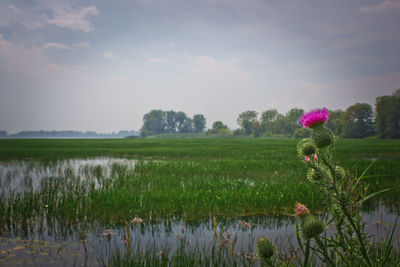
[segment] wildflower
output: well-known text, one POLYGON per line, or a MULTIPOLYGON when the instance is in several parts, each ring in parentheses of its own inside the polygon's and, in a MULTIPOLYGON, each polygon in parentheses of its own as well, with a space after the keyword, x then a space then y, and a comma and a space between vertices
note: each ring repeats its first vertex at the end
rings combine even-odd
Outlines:
POLYGON ((300 120, 303 125, 308 128, 313 128, 319 125, 321 125, 325 123, 329 118, 330 115, 327 109, 325 108, 321 109, 315 109, 303 115, 300 120))
POLYGON ((310 158, 307 156, 305 156, 304 159, 306 162, 310 162, 310 158))
POLYGON ((143 223, 143 219, 136 217, 130 221, 132 222, 130 223, 134 224, 138 224, 143 223))
POLYGON ((117 234, 110 229, 108 229, 103 232, 103 236, 107 237, 108 240, 110 240, 112 235, 116 235, 117 234))
POLYGON ((318 161, 318 157, 316 153, 314 155, 314 160, 317 161, 318 161))
POLYGON ((305 216, 306 215, 310 214, 310 213, 306 206, 298 202, 296 202, 295 205, 295 211, 296 215, 300 216, 301 217, 305 216))
POLYGON ((245 229, 247 228, 248 229, 252 228, 253 226, 252 224, 245 221, 241 221, 239 224, 239 226, 245 229))

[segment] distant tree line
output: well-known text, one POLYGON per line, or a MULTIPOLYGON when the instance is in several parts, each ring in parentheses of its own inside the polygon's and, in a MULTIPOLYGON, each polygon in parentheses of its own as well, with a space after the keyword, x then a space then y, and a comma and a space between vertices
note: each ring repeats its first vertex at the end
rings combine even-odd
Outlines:
POLYGON ((7 138, 5 137, 14 138, 121 138, 131 136, 136 136, 140 134, 136 131, 130 130, 131 131, 126 130, 122 130, 118 132, 108 133, 99 133, 92 131, 80 132, 82 131, 48 131, 40 130, 38 131, 23 131, 13 134, 8 135, 6 131, 0 131, 0 137, 7 138))
MULTIPOLYGON (((237 119, 237 124, 241 127, 232 131, 221 121, 216 121, 212 124, 212 128, 206 131, 206 118, 201 114, 197 114, 190 118, 183 112, 153 110, 143 116, 143 126, 141 130, 141 136, 146 136, 165 133, 198 133, 241 136, 253 136, 255 137, 266 136, 294 137, 299 138, 308 137, 311 133, 309 129, 302 127, 300 119, 304 113, 304 109, 293 108, 285 114, 281 114, 275 109, 270 109, 263 112, 259 116, 258 112, 251 110, 240 113, 237 119)), ((400 138, 400 88, 392 96, 381 96, 376 99, 375 110, 367 103, 357 103, 349 107, 345 111, 339 110, 330 110, 330 118, 326 125, 334 132, 336 136, 346 138, 363 138, 375 135, 381 138, 400 138)))
POLYGON ((179 111, 178 112, 171 110, 172 111, 152 110, 143 116, 143 125, 141 131, 141 135, 144 137, 151 135, 166 133, 201 133, 205 130, 206 126, 206 118, 201 114, 197 114, 193 116, 193 118, 188 117, 185 112, 179 111))

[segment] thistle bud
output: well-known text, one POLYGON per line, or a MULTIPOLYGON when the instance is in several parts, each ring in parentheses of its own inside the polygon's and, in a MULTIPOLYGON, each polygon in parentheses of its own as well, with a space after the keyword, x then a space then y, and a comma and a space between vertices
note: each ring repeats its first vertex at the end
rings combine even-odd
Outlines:
POLYGON ((331 177, 330 176, 329 170, 325 167, 326 166, 320 165, 318 169, 319 170, 316 170, 312 168, 309 169, 307 173, 307 180, 311 181, 310 182, 320 181, 325 177, 323 176, 327 176, 331 177))
POLYGON ((332 144, 334 139, 334 136, 332 132, 327 128, 322 125, 319 126, 314 128, 312 133, 311 138, 314 142, 317 148, 324 148, 332 144))
POLYGON ((257 242, 257 253, 261 258, 265 260, 269 260, 275 253, 276 249, 274 245, 268 238, 264 237, 259 237, 258 241, 257 242))
POLYGON ((298 143, 297 148, 298 155, 300 158, 304 158, 305 156, 310 157, 314 154, 316 153, 316 147, 312 139, 308 138, 304 139, 303 139, 298 143))
POLYGON ((314 238, 322 233, 325 229, 324 224, 316 217, 312 215, 308 215, 302 218, 301 227, 302 234, 304 239, 308 240, 312 238, 314 238))

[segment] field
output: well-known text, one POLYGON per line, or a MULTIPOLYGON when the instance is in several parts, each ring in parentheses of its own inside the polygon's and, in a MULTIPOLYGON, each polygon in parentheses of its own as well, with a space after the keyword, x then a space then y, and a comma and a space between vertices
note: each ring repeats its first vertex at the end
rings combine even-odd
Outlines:
MULTIPOLYGON (((184 266, 189 262, 206 266, 210 264, 216 265, 249 264, 251 260, 239 261, 239 243, 235 248, 235 257, 214 243, 208 251, 202 245, 193 246, 190 251, 180 243, 191 234, 185 232, 172 248, 162 242, 150 245, 157 238, 157 234, 149 234, 149 229, 162 228, 162 232, 179 232, 178 228, 182 226, 195 232, 201 227, 205 227, 203 233, 222 234, 242 220, 255 222, 259 225, 270 223, 275 224, 293 220, 289 215, 293 214, 294 202, 300 201, 308 206, 314 214, 324 209, 324 202, 316 188, 306 180, 306 169, 303 162, 296 155, 296 139, 228 139, 205 138, 201 139, 146 139, 62 140, 53 139, 23 140, 0 140, 0 158, 3 168, 1 180, 0 215, 0 234, 5 248, 7 243, 15 246, 19 244, 15 239, 47 241, 57 245, 66 240, 93 240, 104 237, 110 242, 100 245, 108 256, 104 258, 96 256, 96 264, 122 265, 126 263, 144 264, 150 262, 164 265, 170 262, 184 266), (109 160, 114 158, 132 160, 134 167, 110 161, 107 166, 93 165, 81 168, 77 173, 75 160, 100 159, 109 160), (12 172, 5 173, 6 166, 17 166, 24 165, 19 188, 14 185, 12 172), (52 174, 37 181, 31 174, 39 170, 48 173, 53 170, 52 174), (124 245, 112 245, 110 240, 116 236, 125 241, 124 245), (144 219, 142 224, 129 223, 135 216, 144 219), (141 243, 130 235, 146 237, 146 244, 141 243), (125 249, 135 249, 133 254, 120 251, 121 246, 125 249), (217 220, 217 231, 213 227, 213 217, 217 220), (111 228, 115 232, 103 232, 111 228), (179 252, 185 255, 179 258, 179 252)), ((338 163, 356 174, 361 174, 370 164, 368 184, 370 191, 391 187, 392 189, 377 200, 368 202, 364 210, 374 211, 377 205, 383 205, 387 209, 395 212, 400 199, 400 140, 379 140, 373 139, 357 140, 339 139, 335 146, 338 163)), ((254 250, 254 243, 244 244, 244 237, 239 241, 249 248, 244 253, 248 257, 254 250)), ((167 234, 163 240, 170 238, 167 234)), ((197 238, 194 233, 192 240, 197 238)))

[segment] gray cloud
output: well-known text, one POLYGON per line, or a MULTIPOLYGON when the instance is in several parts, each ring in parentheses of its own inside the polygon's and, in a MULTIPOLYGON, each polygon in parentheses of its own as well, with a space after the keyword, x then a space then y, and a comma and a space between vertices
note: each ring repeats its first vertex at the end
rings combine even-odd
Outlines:
POLYGON ((152 109, 183 110, 189 114, 204 113, 210 126, 214 120, 222 120, 232 128, 236 127, 236 117, 241 111, 253 109, 259 112, 275 107, 282 113, 293 107, 309 109, 319 106, 326 106, 332 109, 345 108, 352 103, 365 101, 373 105, 376 96, 391 93, 400 86, 400 47, 398 1, 328 1, 311 0, 307 2, 253 0, 249 1, 235 0, 155 0, 147 1, 61 0, 13 1, 5 0, 0 6, 0 92, 0 127, 10 131, 37 129, 65 129, 110 131, 140 128, 143 114, 152 109))
POLYGON ((90 6, 88 7, 84 7, 79 9, 75 9, 68 7, 54 7, 53 10, 54 14, 52 19, 46 18, 44 19, 48 24, 52 24, 62 28, 66 28, 74 30, 79 30, 84 32, 88 32, 92 31, 93 27, 91 23, 87 18, 89 16, 98 14, 98 9, 94 6, 90 6))

